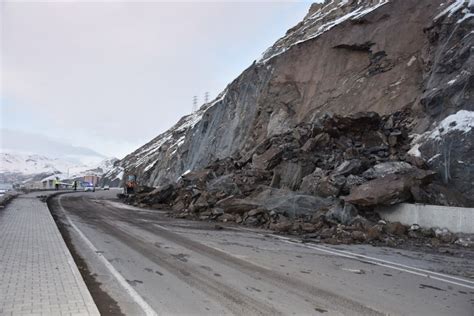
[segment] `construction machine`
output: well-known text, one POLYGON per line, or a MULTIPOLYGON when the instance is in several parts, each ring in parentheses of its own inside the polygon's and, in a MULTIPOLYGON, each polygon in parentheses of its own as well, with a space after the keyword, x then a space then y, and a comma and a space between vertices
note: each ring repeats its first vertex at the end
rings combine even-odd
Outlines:
POLYGON ((124 193, 127 194, 134 194, 136 193, 137 185, 136 175, 128 175, 127 180, 124 184, 125 185, 124 189, 124 193))

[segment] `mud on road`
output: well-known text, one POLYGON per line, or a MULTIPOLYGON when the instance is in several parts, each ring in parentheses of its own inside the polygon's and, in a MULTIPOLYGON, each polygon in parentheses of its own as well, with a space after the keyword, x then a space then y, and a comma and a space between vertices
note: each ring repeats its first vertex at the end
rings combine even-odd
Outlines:
POLYGON ((101 284, 96 280, 95 275, 90 272, 87 264, 77 251, 72 242, 69 231, 69 225, 64 217, 65 215, 59 207, 57 198, 51 197, 46 202, 58 227, 61 234, 86 284, 101 315, 107 316, 108 315, 124 315, 121 311, 116 301, 105 291, 101 288, 101 284))

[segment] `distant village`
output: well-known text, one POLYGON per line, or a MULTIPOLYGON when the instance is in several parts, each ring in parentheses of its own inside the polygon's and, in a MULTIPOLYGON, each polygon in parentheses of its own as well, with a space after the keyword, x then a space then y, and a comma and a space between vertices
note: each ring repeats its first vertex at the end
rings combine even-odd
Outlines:
POLYGON ((15 186, 15 188, 20 189, 44 189, 46 190, 55 189, 56 183, 59 182, 59 189, 70 189, 74 185, 74 181, 76 181, 78 187, 83 187, 90 186, 97 187, 99 184, 100 176, 92 174, 79 177, 70 178, 67 174, 60 173, 60 174, 51 175, 38 181, 32 181, 20 184, 15 186))

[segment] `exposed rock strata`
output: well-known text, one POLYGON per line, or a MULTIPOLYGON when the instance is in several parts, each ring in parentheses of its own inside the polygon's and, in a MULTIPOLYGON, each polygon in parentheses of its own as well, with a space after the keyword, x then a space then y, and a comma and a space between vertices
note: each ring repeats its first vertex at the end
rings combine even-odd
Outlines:
MULTIPOLYGON (((373 1, 335 1, 313 5, 305 19, 265 52, 261 60, 253 64, 231 83, 219 97, 192 115, 185 117, 172 128, 122 160, 119 166, 108 174, 106 181, 118 181, 128 174, 137 174, 141 183, 152 186, 174 183, 185 171, 202 169, 216 159, 224 159, 228 157, 250 159, 266 140, 275 135, 299 131, 295 128, 302 124, 314 124, 327 113, 348 115, 363 111, 373 111, 383 115, 410 108, 414 122, 406 133, 421 132, 435 128, 437 121, 460 110, 473 111, 473 59, 470 48, 473 42, 472 23, 467 2, 457 7, 449 6, 453 1, 438 0, 408 1, 373 1)), ((466 198, 473 197, 472 173, 464 177, 466 167, 456 161, 472 165, 472 145, 466 140, 453 146, 450 181, 466 198)), ((284 164, 280 164, 273 180, 283 187, 295 190, 299 179, 312 173, 313 165, 297 165, 287 160, 284 164)), ((441 146, 419 144, 420 157, 415 156, 411 162, 419 167, 441 151, 441 146)), ((258 152, 254 159, 259 168, 271 170, 281 157, 277 155, 268 160, 258 152)), ((326 195, 338 191, 337 178, 326 179, 326 195)), ((327 136, 322 135, 317 139, 311 139, 302 149, 309 151, 320 142, 327 142, 327 136)), ((399 131, 394 129, 386 138, 387 146, 395 145, 399 131)), ((441 175, 439 164, 430 164, 441 175)))

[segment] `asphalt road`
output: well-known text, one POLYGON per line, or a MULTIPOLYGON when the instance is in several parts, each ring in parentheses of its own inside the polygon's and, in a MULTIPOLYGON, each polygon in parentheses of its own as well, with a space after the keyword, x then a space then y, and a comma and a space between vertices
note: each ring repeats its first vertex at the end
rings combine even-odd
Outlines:
POLYGON ((250 230, 237 226, 217 226, 213 223, 178 220, 166 217, 164 212, 134 208, 120 203, 115 197, 117 191, 68 194, 55 198, 51 203, 53 210, 67 226, 75 250, 84 260, 103 290, 115 300, 123 313, 129 315, 153 314, 206 315, 224 315, 228 314, 247 315, 374 315, 379 314, 402 315, 474 315, 474 262, 470 259, 361 245, 338 247, 313 244, 304 244, 260 230, 250 230))

